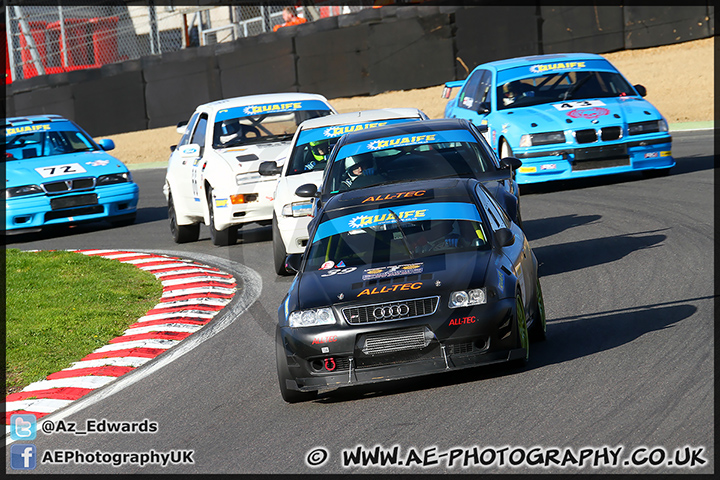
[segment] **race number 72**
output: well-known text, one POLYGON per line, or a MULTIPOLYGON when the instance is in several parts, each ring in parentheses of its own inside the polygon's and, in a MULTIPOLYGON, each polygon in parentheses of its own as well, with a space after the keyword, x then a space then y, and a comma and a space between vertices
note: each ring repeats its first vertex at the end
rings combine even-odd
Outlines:
POLYGON ((58 176, 81 173, 85 173, 86 171, 81 165, 77 163, 72 163, 74 164, 58 165, 45 167, 41 167, 34 169, 44 178, 48 178, 58 176))

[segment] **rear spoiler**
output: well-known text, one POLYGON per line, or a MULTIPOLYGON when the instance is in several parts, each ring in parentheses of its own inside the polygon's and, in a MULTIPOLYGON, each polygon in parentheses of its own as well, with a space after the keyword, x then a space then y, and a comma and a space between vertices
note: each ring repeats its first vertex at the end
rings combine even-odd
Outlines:
POLYGON ((462 81, 456 81, 446 82, 442 93, 442 98, 450 98, 451 92, 453 88, 461 87, 465 84, 465 80, 460 80, 462 81))

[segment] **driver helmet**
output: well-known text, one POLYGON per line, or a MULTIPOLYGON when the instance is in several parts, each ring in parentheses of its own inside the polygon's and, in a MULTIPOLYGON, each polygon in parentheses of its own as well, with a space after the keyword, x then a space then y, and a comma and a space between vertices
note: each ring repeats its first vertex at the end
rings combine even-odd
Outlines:
POLYGON ((230 119, 222 121, 220 128, 221 134, 219 139, 222 144, 226 143, 236 138, 241 130, 239 120, 237 119, 230 119))
POLYGON ((351 172, 359 166, 363 168, 363 169, 367 168, 367 162, 359 156, 350 156, 345 159, 344 164, 346 173, 350 178, 354 179, 358 175, 356 175, 351 172))
POLYGON ((317 161, 322 162, 326 160, 328 154, 329 146, 327 142, 323 140, 309 142, 310 149, 313 156, 317 161))

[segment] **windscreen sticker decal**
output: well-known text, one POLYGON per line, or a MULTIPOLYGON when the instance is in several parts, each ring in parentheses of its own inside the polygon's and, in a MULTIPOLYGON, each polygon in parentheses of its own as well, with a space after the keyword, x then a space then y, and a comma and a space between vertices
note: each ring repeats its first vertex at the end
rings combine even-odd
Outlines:
MULTIPOLYGON (((467 203, 449 202, 440 202, 436 203, 430 203, 407 205, 398 208, 392 207, 393 211, 402 222, 425 220, 467 220, 481 222, 481 218, 475 205, 467 203)), ((387 224, 396 222, 395 216, 390 213, 388 208, 380 208, 378 209, 344 216, 328 220, 319 225, 312 242, 316 242, 330 236, 355 230, 387 224)))
POLYGON ((408 198, 415 197, 422 197, 426 195, 426 190, 420 190, 416 191, 407 191, 389 194, 374 196, 370 196, 365 199, 361 202, 363 204, 367 202, 376 202, 388 200, 408 198))
MULTIPOLYGON (((32 133, 40 131, 47 131, 52 130, 51 125, 45 124, 35 125, 31 125, 15 127, 7 128, 6 131, 6 136, 28 133, 32 133)), ((67 128, 63 128, 62 130, 67 130, 67 128)))
POLYGON ((569 71, 594 71, 617 72, 617 69, 605 59, 593 59, 589 60, 529 65, 526 61, 519 62, 514 66, 498 71, 496 81, 496 85, 501 85, 510 81, 526 78, 530 78, 542 75, 549 75, 568 72, 569 71), (575 68, 567 66, 575 64, 575 68), (582 64, 582 67, 578 66, 582 64))
POLYGON ((579 69, 583 69, 586 67, 586 63, 584 62, 565 62, 546 64, 538 64, 530 66, 530 71, 533 73, 541 73, 554 70, 579 69))
POLYGON ((341 148, 336 157, 335 161, 343 160, 350 156, 387 149, 427 144, 458 142, 472 142, 476 144, 477 140, 468 130, 446 130, 415 135, 405 135, 382 138, 373 140, 369 142, 364 141, 346 145, 341 148))
POLYGON ((399 276, 422 274, 423 270, 423 263, 413 263, 411 264, 407 264, 365 269, 362 278, 363 281, 375 279, 387 278, 399 276))
POLYGON ((250 105, 219 110, 215 117, 215 123, 227 119, 239 118, 264 114, 292 112, 306 110, 329 110, 328 105, 319 100, 307 100, 309 101, 286 102, 254 105, 250 105))
POLYGON ((420 120, 419 118, 402 118, 400 119, 386 120, 380 121, 360 123, 349 125, 341 125, 311 129, 305 129, 300 132, 296 145, 303 145, 320 140, 334 139, 340 137, 345 134, 386 126, 398 123, 420 120))

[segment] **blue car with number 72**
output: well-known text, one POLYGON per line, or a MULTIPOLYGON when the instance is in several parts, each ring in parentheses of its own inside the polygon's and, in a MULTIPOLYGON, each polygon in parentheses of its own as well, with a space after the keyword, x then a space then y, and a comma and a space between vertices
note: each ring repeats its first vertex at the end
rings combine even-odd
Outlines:
POLYGON ((665 175, 675 163, 671 151, 671 137, 666 120, 654 106, 644 98, 647 90, 641 85, 632 86, 613 65, 599 54, 576 53, 531 56, 491 62, 477 66, 464 81, 446 82, 443 96, 449 99, 452 88, 460 88, 459 93, 447 103, 444 116, 450 118, 465 118, 477 125, 487 125, 486 139, 501 158, 516 157, 523 162, 516 175, 517 184, 525 184, 636 171, 642 171, 649 175, 665 175))

